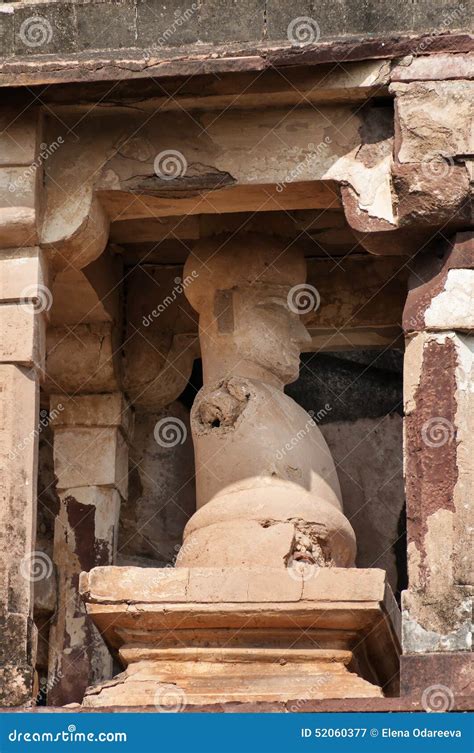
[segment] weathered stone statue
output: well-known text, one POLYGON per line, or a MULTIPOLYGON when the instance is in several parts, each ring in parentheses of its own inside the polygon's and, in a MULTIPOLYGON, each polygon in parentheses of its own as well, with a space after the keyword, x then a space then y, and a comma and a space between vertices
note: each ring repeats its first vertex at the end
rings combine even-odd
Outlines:
POLYGON ((195 450, 197 510, 187 525, 175 568, 155 569, 100 567, 82 575, 81 586, 88 611, 111 647, 117 649, 126 671, 109 682, 87 689, 84 706, 127 706, 151 704, 177 711, 186 706, 231 701, 274 701, 281 703, 304 699, 382 696, 382 688, 395 693, 399 647, 391 616, 397 612, 383 570, 355 570, 355 534, 342 511, 341 496, 335 467, 324 439, 311 416, 283 392, 284 385, 298 378, 300 353, 308 337, 295 304, 306 278, 303 252, 278 240, 245 234, 234 238, 216 237, 198 243, 185 268, 186 294, 199 316, 199 333, 205 384, 195 399, 191 419, 195 450))
POLYGON ((355 535, 342 510, 340 489, 335 467, 324 438, 310 415, 282 391, 284 386, 298 378, 300 352, 310 339, 295 306, 295 295, 307 278, 302 250, 265 236, 244 235, 230 239, 222 238, 201 241, 186 263, 185 274, 194 280, 185 291, 190 302, 199 314, 199 332, 205 382, 195 401, 192 413, 192 430, 195 449, 197 492, 197 511, 186 527, 184 544, 176 566, 204 566, 277 567, 293 566, 296 560, 316 566, 353 566, 355 553, 355 535))

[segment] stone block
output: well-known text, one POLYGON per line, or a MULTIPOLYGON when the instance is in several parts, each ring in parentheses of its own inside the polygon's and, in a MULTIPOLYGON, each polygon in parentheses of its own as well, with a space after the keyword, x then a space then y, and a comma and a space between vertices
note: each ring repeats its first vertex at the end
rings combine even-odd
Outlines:
POLYGON ((116 340, 117 334, 110 323, 83 324, 68 328, 58 327, 49 327, 47 333, 47 367, 46 388, 51 392, 57 393, 60 389, 70 393, 90 393, 113 392, 119 388, 119 371, 120 367, 119 346, 116 340))
POLYGON ((54 460, 58 489, 65 490, 75 487, 100 486, 108 486, 117 488, 123 498, 127 498, 128 478, 128 449, 121 432, 114 428, 57 428, 55 432, 54 447, 54 460))
POLYGON ((189 573, 188 569, 177 569, 171 568, 153 569, 151 577, 147 577, 147 573, 142 567, 119 567, 96 567, 88 573, 82 572, 80 582, 80 589, 82 593, 95 602, 106 602, 124 599, 128 601, 133 600, 133 594, 139 595, 139 599, 143 599, 148 602, 160 601, 167 602, 186 601, 189 573))
POLYGON ((36 192, 38 168, 34 165, 26 166, 6 166, 0 167, 0 208, 10 208, 19 207, 35 209, 36 205, 36 192))
POLYGON ((74 550, 74 555, 78 557, 80 568, 90 568, 111 564, 115 561, 116 539, 116 533, 118 526, 121 499, 117 489, 97 486, 70 488, 60 493, 61 509, 55 539, 55 559, 59 572, 64 563, 60 563, 62 546, 58 543, 65 537, 68 544, 68 550, 74 550), (68 533, 64 534, 65 529, 68 533))
POLYGON ((289 41, 289 30, 291 34, 290 24, 295 21, 298 17, 311 17, 311 4, 309 0, 299 0, 290 4, 284 0, 267 0, 266 7, 266 22, 267 38, 270 40, 282 40, 289 41))
POLYGON ((35 366, 39 371, 44 372, 45 334, 45 318, 43 314, 36 313, 36 306, 31 303, 13 303, 9 304, 0 304, 0 330, 1 334, 0 347, 0 363, 15 363, 27 366, 35 366))
POLYGON ((75 3, 75 12, 77 23, 77 50, 100 49, 105 46, 110 49, 130 48, 136 46, 135 5, 127 0, 108 0, 107 2, 93 3, 75 3))
MULTIPOLYGON (((413 31, 421 33, 436 29, 438 33, 451 32, 457 30, 466 30, 472 27, 474 18, 473 17, 472 6, 467 2, 463 2, 459 3, 454 0, 418 0, 413 6, 413 31)), ((422 51, 429 52, 429 39, 422 51)))
POLYGON ((429 168, 434 174, 439 170, 453 165, 453 158, 459 155, 468 155, 474 153, 474 133, 472 127, 474 116, 474 81, 450 81, 399 83, 392 84, 390 89, 395 95, 396 150, 398 160, 403 163, 418 162, 440 163, 438 168, 435 163, 429 168))
POLYGON ((161 0, 137 0, 137 33, 139 44, 149 48, 157 54, 161 48, 177 47, 183 44, 188 44, 198 41, 198 12, 199 4, 197 0, 184 4, 177 0, 172 0, 168 2, 161 0))
POLYGON ((78 395, 74 397, 66 397, 62 395, 51 395, 50 402, 50 412, 55 414, 50 423, 54 428, 67 427, 120 427, 126 437, 130 437, 133 427, 133 414, 123 394, 118 391, 110 394, 78 395))
POLYGON ((13 54, 14 48, 14 7, 10 4, 0 4, 0 49, 3 57, 9 56, 13 54))
MULTIPOLYGON (((38 130, 40 118, 39 110, 32 107, 27 108, 22 113, 21 109, 2 107, 0 114, 0 165, 29 166, 35 160, 38 144, 38 130)), ((0 45, 3 55, 5 53, 1 38, 1 26, 4 15, 0 5, 0 45)))
POLYGON ((46 263, 40 249, 36 247, 26 249, 22 248, 0 252, 0 302, 19 301, 36 301, 38 306, 42 303, 46 305, 52 304, 52 296, 48 286, 48 276, 46 263))
POLYGON ((77 49, 76 41, 77 35, 74 3, 54 3, 30 4, 22 3, 15 6, 14 21, 14 44, 15 54, 19 56, 43 54, 61 54, 73 52, 77 49))
POLYGON ((264 0, 231 0, 223 6, 221 0, 206 0, 200 5, 199 18, 199 42, 213 43, 237 41, 263 41, 264 29, 264 18, 265 4, 264 0))

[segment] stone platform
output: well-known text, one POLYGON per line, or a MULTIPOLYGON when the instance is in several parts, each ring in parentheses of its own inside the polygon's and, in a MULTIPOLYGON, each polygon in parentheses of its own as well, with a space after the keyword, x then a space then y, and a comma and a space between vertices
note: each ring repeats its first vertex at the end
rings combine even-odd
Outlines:
POLYGON ((83 703, 84 707, 151 705, 168 710, 177 710, 191 705, 234 702, 286 702, 290 700, 361 698, 392 696, 398 692, 399 638, 399 611, 382 570, 327 568, 316 569, 307 579, 285 570, 254 570, 201 568, 147 569, 128 567, 98 567, 81 575, 81 590, 88 613, 126 669, 114 679, 87 690, 83 703))

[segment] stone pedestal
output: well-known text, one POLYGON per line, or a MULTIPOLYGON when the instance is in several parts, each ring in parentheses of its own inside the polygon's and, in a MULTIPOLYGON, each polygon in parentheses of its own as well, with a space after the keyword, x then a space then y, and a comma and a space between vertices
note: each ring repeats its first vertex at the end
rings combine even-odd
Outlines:
POLYGON ((188 706, 229 702, 286 701, 337 698, 379 697, 396 694, 399 650, 399 613, 383 571, 334 568, 320 568, 307 580, 269 569, 207 568, 153 569, 100 567, 81 575, 81 590, 89 614, 107 642, 117 653, 126 670, 112 680, 87 690, 83 703, 87 707, 155 705, 158 710, 179 711, 188 706))

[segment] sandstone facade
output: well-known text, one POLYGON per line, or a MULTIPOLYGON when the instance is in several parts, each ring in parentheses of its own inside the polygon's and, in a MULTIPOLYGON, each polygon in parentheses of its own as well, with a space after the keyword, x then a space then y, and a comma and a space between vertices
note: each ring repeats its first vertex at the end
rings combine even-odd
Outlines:
POLYGON ((0 458, 0 705, 146 705, 214 707, 250 699, 257 704, 372 698, 399 695, 414 699, 446 676, 446 708, 464 708, 471 646, 472 566, 474 260, 472 208, 473 49, 468 5, 402 4, 341 2, 336 12, 323 3, 247 3, 223 15, 220 0, 205 0, 184 18, 176 4, 124 3, 30 3, 0 4, 0 458))

